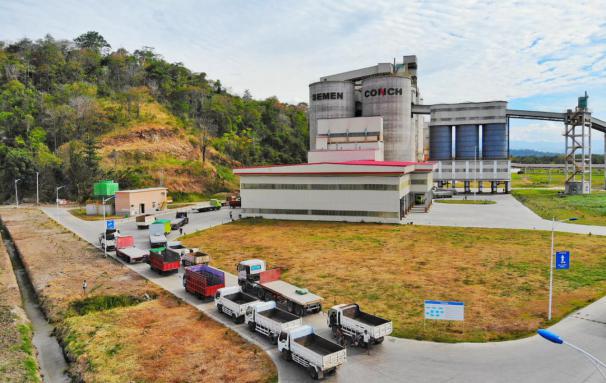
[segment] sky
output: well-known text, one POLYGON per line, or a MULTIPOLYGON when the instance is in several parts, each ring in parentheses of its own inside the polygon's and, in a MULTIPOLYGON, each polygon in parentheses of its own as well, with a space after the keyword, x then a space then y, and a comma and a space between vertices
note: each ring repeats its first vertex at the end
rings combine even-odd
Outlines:
MULTIPOLYGON (((576 105, 577 97, 588 91, 590 108, 596 117, 606 120, 606 0, 570 1, 413 1, 356 0, 350 1, 264 1, 242 0, 222 1, 150 0, 146 1, 26 0, 14 1, 0 0, 0 40, 13 41, 26 37, 35 40, 49 33, 57 39, 71 39, 87 31, 94 30, 102 34, 114 49, 122 47, 131 51, 145 46, 152 47, 169 62, 181 62, 194 71, 206 72, 209 78, 218 79, 233 92, 241 94, 248 88, 256 99, 276 96, 285 102, 308 102, 308 84, 326 75, 377 64, 412 54, 417 55, 419 86, 425 103, 501 100, 509 100, 509 108, 541 110, 561 112, 576 105)), ((537 121, 514 121, 511 126, 511 147, 563 152, 562 124, 537 121)), ((596 133, 593 141, 594 152, 603 152, 603 135, 596 133)))

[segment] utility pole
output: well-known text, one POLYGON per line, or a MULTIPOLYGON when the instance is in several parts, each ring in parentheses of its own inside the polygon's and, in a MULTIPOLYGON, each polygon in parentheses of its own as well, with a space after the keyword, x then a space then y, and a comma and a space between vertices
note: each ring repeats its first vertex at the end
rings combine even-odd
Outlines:
POLYGON ((106 210, 106 202, 114 198, 115 196, 116 195, 112 196, 111 196, 106 199, 102 199, 103 208, 103 212, 104 232, 103 230, 104 236, 104 241, 103 245, 104 251, 104 256, 107 257, 107 231, 106 210))
POLYGON ((22 179, 17 179, 14 181, 15 187, 15 197, 16 205, 17 209, 19 207, 18 192, 18 185, 17 187, 18 182, 22 179))
POLYGON ((39 172, 36 172, 36 205, 39 205, 39 172))
POLYGON ((548 321, 551 321, 552 317, 552 307, 553 285, 553 270, 554 262, 553 258, 554 252, 554 235, 555 221, 555 217, 553 217, 552 221, 551 242, 550 259, 550 263, 549 270, 550 268, 549 287, 549 300, 548 317, 548 321))

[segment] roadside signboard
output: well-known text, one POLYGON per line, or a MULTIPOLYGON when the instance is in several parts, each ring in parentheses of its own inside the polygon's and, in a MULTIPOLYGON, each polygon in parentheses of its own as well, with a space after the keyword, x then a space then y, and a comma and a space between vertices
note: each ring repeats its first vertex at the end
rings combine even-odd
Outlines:
POLYGON ((463 302, 449 301, 445 301, 425 300, 424 305, 425 319, 437 320, 441 320, 464 321, 464 307, 465 307, 463 302))
POLYGON ((106 223, 106 230, 114 230, 115 228, 115 220, 107 220, 106 223))
POLYGON ((559 269, 566 270, 570 269, 570 252, 568 251, 560 251, 556 253, 555 261, 556 265, 556 269, 559 269))

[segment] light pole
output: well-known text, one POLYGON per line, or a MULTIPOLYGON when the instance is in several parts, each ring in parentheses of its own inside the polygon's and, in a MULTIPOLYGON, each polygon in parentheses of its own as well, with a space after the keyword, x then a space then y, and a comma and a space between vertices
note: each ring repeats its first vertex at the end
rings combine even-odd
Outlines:
POLYGON ((106 235, 107 233, 107 229, 106 212, 105 203, 115 197, 115 195, 109 197, 105 199, 102 198, 103 210, 103 217, 104 227, 103 231, 104 235, 104 241, 103 245, 104 251, 104 256, 107 257, 107 239, 106 235))
POLYGON ((36 172, 36 205, 39 205, 39 172, 36 172))
POLYGON ((14 181, 15 187, 15 196, 16 206, 18 209, 19 205, 18 194, 18 189, 17 185, 20 180, 21 182, 21 179, 17 179, 14 181))
POLYGON ((565 341, 556 334, 544 329, 540 329, 537 331, 540 336, 549 341, 556 344, 564 344, 577 351, 589 359, 596 368, 601 375, 606 381, 606 376, 600 367, 606 368, 606 364, 601 361, 593 355, 577 346, 565 341))
MULTIPOLYGON (((549 288, 549 296, 548 319, 549 322, 552 318, 552 311, 553 289, 553 284, 554 254, 554 247, 555 225, 556 220, 554 216, 552 219, 551 241, 550 256, 550 265, 549 288)), ((575 221, 578 219, 573 217, 574 218, 570 218, 562 220, 558 220, 557 222, 571 221, 575 221)))
POLYGON ((59 194, 58 194, 60 189, 61 189, 65 187, 65 185, 57 187, 56 188, 56 207, 58 210, 59 206, 59 194))

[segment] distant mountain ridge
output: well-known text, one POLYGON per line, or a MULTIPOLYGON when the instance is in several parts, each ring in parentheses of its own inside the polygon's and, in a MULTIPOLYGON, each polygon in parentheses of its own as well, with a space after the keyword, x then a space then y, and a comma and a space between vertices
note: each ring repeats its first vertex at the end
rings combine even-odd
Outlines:
POLYGON ((531 149, 510 149, 510 155, 514 157, 549 157, 560 156, 561 154, 562 153, 547 152, 539 151, 531 149))

